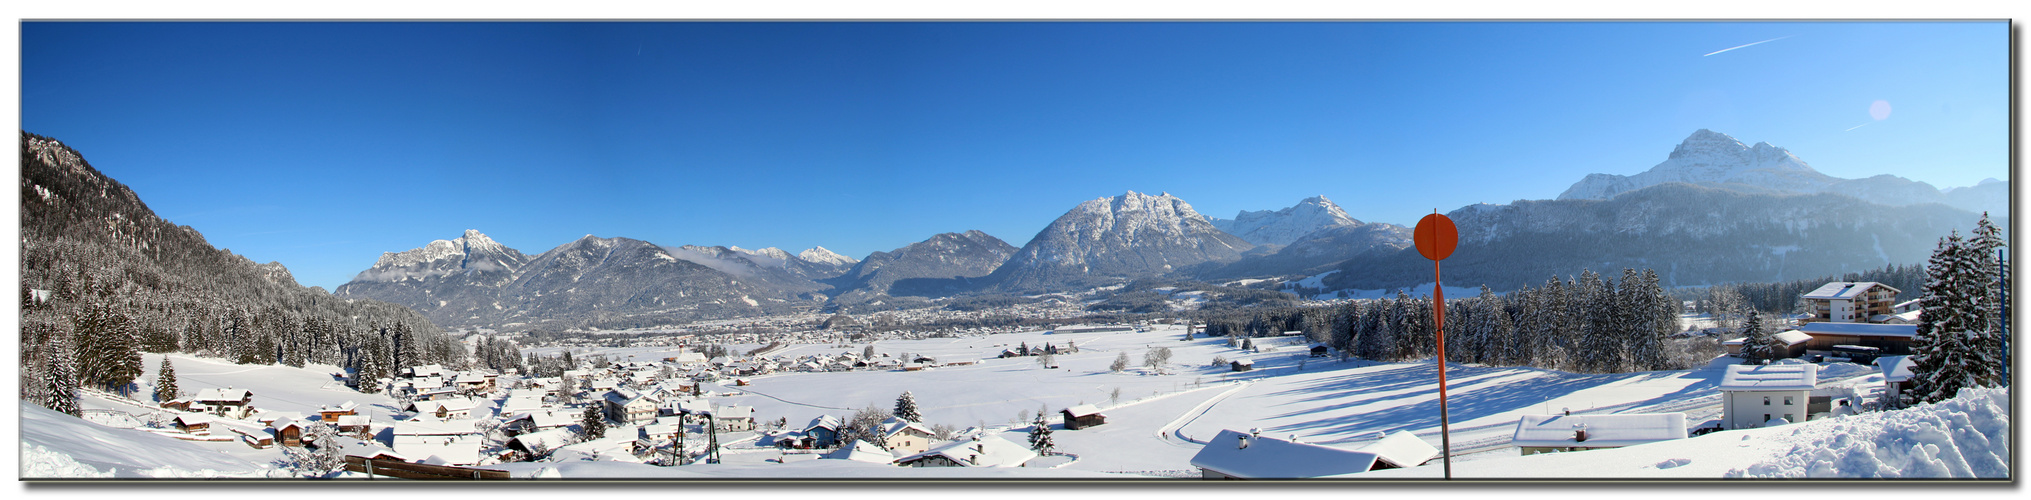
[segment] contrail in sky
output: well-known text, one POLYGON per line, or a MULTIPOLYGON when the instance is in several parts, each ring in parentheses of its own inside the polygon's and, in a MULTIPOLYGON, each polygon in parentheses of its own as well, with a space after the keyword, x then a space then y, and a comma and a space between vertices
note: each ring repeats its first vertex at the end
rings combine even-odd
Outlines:
POLYGON ((1869 125, 1875 122, 1867 122, 1850 128, 1843 131, 1851 131, 1869 125))
POLYGON ((1770 39, 1737 46, 1724 49, 1702 55, 1703 57, 1708 56, 1761 44, 1781 40, 1790 37, 1794 35, 1787 35, 1787 36, 1770 39))

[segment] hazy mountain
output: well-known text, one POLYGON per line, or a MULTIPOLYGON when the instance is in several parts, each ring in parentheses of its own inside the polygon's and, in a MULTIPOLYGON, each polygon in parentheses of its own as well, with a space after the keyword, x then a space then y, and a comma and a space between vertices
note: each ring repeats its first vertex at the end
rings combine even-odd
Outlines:
POLYGON ((1776 194, 1801 194, 1830 193, 1847 195, 1889 206, 1940 203, 1970 211, 2007 213, 2008 189, 2006 181, 1989 182, 1969 188, 1957 188, 1944 192, 1931 185, 1887 174, 1861 179, 1841 179, 1818 172, 1788 150, 1763 142, 1748 146, 1726 134, 1700 129, 1680 143, 1664 161, 1643 172, 1629 176, 1598 173, 1590 174, 1561 194, 1559 200, 1605 200, 1626 192, 1667 183, 1685 183, 1749 193, 1776 194))
POLYGON ((1241 260, 1201 273, 1204 278, 1217 279, 1305 274, 1312 275, 1329 270, 1338 263, 1353 258, 1386 255, 1413 245, 1412 228, 1385 223, 1365 223, 1367 224, 1329 226, 1307 234, 1285 246, 1263 254, 1250 253, 1241 260))
POLYGON ((1255 245, 1218 229, 1183 200, 1169 194, 1148 195, 1130 191, 1121 196, 1097 198, 1081 203, 1043 229, 988 278, 997 288, 1007 291, 1066 289, 1162 275, 1209 263, 1234 262, 1255 245))
MULTIPOLYGON (((1969 230, 1980 215, 1938 204, 1892 207, 1837 194, 1763 194, 1671 182, 1623 193, 1610 200, 1522 200, 1509 205, 1474 205, 1447 213, 1460 229, 1459 249, 1443 263, 1446 283, 1461 286, 1491 285, 1500 291, 1542 283, 1554 275, 1569 276, 1584 268, 1606 273, 1624 268, 1655 268, 1666 285, 1694 285, 1736 281, 1757 282, 1803 279, 1896 264, 1922 263, 1949 229, 1969 230)), ((1431 281, 1432 264, 1410 248, 1382 256, 1349 260, 1324 281, 1331 288, 1377 289, 1403 287, 1431 281)))
POLYGON ((1018 250, 1004 241, 977 230, 970 230, 963 233, 942 233, 923 241, 887 252, 877 251, 860 261, 844 274, 829 282, 843 293, 854 292, 860 295, 904 295, 937 296, 971 288, 972 279, 988 276, 1018 250))

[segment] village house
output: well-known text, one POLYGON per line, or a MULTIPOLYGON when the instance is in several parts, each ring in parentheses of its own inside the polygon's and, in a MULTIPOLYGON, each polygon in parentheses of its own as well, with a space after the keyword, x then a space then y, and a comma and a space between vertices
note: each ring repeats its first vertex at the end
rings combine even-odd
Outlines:
POLYGON ((477 400, 469 398, 422 401, 416 401, 404 407, 404 411, 412 412, 419 417, 426 416, 440 420, 456 420, 472 418, 473 410, 480 404, 477 400))
MULTIPOLYGON (((1788 330, 1771 336, 1772 341, 1777 345, 1781 345, 1782 349, 1770 354, 1768 359, 1780 359, 1797 358, 1806 354, 1812 337, 1802 332, 1795 330, 1788 330)), ((1727 340, 1722 342, 1730 356, 1741 357, 1746 337, 1727 340)))
POLYGON ((603 397, 607 417, 612 420, 629 424, 640 424, 655 420, 658 412, 656 401, 630 390, 618 389, 607 392, 603 397))
POLYGON ((462 394, 473 395, 489 393, 494 389, 494 377, 471 371, 458 373, 451 383, 452 388, 462 394))
POLYGON ((1438 454, 1437 450, 1411 434, 1404 432, 1389 436, 1361 449, 1349 449, 1306 443, 1232 430, 1223 430, 1212 438, 1189 462, 1192 466, 1200 469, 1202 479, 1314 478, 1357 473, 1387 468, 1412 467, 1422 464, 1438 454))
POLYGON ((1018 467, 1039 455, 1027 447, 993 435, 985 435, 966 441, 956 441, 896 460, 897 465, 909 467, 1018 467))
POLYGON ((473 420, 413 420, 399 421, 393 425, 391 444, 396 452, 424 463, 440 463, 452 465, 474 465, 480 460, 480 450, 485 438, 477 429, 473 420))
POLYGON ((372 431, 369 417, 364 415, 346 415, 340 417, 335 421, 337 430, 340 434, 364 438, 372 436, 372 431))
POLYGON ((844 446, 833 452, 823 455, 823 459, 837 459, 871 463, 888 464, 894 462, 896 458, 894 453, 863 441, 855 440, 851 446, 844 446))
POLYGON ((1793 423, 1803 422, 1808 415, 1807 404, 1817 381, 1817 364, 1779 364, 1775 365, 1729 365, 1719 388, 1722 393, 1724 415, 1721 423, 1724 429, 1744 429, 1761 427, 1775 419, 1793 423))
POLYGON ((349 400, 339 405, 334 406, 330 405, 322 405, 318 411, 321 421, 329 423, 337 421, 340 417, 345 416, 356 415, 357 403, 349 400))
POLYGON ((440 400, 447 400, 464 397, 459 391, 451 387, 433 387, 429 388, 419 388, 414 391, 414 399, 419 400, 433 401, 440 400))
POLYGON ((822 415, 814 418, 802 431, 803 438, 797 446, 803 448, 828 448, 837 445, 838 432, 842 425, 840 418, 832 415, 822 415))
POLYGON ((186 413, 178 415, 174 421, 175 428, 179 431, 187 434, 202 435, 209 434, 212 418, 206 414, 186 413))
POLYGON ((1895 314, 1895 297, 1901 291, 1883 284, 1874 282, 1831 282, 1802 296, 1809 315, 1805 322, 1834 322, 1839 323, 1872 322, 1872 318, 1880 316, 1885 317, 1895 314))
POLYGON ((1061 410, 1065 430, 1072 430, 1105 424, 1105 415, 1100 413, 1096 405, 1082 404, 1061 410))
POLYGON ((723 405, 715 408, 711 413, 714 425, 720 430, 734 432, 753 430, 755 426, 753 417, 754 406, 723 405))
POLYGON ((538 432, 567 427, 578 424, 581 413, 565 409, 545 409, 515 414, 506 421, 503 426, 511 436, 538 432))
POLYGON ((410 378, 437 377, 442 377, 447 372, 441 364, 426 364, 428 365, 413 366, 404 370, 403 375, 410 378))
POLYGON ((1522 455, 1555 452, 1564 452, 1623 447, 1654 442, 1688 438, 1685 413, 1657 413, 1653 414, 1578 415, 1524 415, 1519 419, 1511 444, 1519 449, 1522 455))
POLYGON ((268 428, 275 440, 284 446, 297 447, 304 447, 303 436, 305 427, 301 420, 284 417, 269 423, 268 428))
POLYGON ((932 443, 934 433, 920 423, 892 417, 883 421, 881 425, 878 438, 882 440, 883 447, 896 453, 913 454, 927 451, 932 443))
POLYGON ((193 397, 190 407, 191 411, 202 411, 226 418, 243 419, 253 414, 255 410, 251 403, 251 392, 243 389, 233 389, 229 387, 224 389, 213 388, 203 390, 193 397))

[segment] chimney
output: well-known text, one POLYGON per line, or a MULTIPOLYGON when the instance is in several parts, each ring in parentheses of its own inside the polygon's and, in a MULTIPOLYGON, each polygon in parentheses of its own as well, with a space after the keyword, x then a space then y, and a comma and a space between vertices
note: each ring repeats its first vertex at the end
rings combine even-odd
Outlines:
POLYGON ((1237 449, 1246 449, 1249 445, 1249 435, 1238 435, 1239 441, 1237 449))
POLYGON ((1574 426, 1575 434, 1575 442, 1585 442, 1587 439, 1587 434, 1585 424, 1577 424, 1574 426))

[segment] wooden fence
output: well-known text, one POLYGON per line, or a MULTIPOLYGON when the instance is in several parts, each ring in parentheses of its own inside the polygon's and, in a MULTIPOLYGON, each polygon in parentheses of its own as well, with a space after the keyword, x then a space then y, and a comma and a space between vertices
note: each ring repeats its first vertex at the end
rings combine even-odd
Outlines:
POLYGON ((374 460, 364 457, 350 455, 345 457, 345 467, 347 471, 365 473, 372 475, 419 480, 507 480, 511 478, 507 471, 412 463, 395 460, 374 460))

